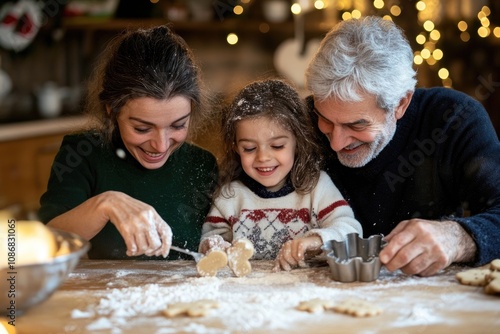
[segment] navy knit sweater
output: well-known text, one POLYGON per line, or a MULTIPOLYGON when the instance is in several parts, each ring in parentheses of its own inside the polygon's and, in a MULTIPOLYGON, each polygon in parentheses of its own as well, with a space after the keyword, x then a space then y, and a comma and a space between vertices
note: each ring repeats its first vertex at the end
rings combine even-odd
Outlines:
MULTIPOLYGON (((376 158, 362 168, 349 168, 341 165, 327 140, 321 140, 327 157, 326 170, 352 207, 356 217, 362 224, 365 236, 381 233, 386 235, 402 220, 417 218, 436 220, 452 220, 458 222, 474 238, 478 250, 475 265, 481 265, 500 257, 500 143, 487 113, 481 104, 467 95, 447 88, 416 89, 405 115, 399 120, 394 138, 376 158)), ((317 125, 317 117, 311 111, 311 116, 317 125)), ((312 98, 308 97, 309 108, 313 106, 312 98)))

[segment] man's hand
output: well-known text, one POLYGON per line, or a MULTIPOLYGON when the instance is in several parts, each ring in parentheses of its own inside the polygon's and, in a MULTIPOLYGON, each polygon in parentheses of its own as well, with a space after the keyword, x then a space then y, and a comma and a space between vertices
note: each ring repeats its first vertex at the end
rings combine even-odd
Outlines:
POLYGON ((400 269, 405 273, 409 275, 431 276, 455 262, 463 262, 470 261, 474 258, 476 250, 476 246, 472 238, 457 222, 451 221, 434 221, 419 219, 411 219, 399 223, 390 234, 384 238, 389 243, 380 253, 380 259, 389 271, 400 269))

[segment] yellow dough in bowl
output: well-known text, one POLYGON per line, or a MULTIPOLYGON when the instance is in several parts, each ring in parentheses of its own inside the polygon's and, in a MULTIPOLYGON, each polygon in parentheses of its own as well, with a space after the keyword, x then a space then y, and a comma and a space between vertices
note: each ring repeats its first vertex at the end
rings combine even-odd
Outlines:
POLYGON ((6 318, 0 317, 0 334, 16 334, 16 330, 14 325, 10 324, 6 318))
POLYGON ((57 252, 57 243, 56 238, 49 228, 39 221, 17 220, 11 219, 6 221, 0 221, 0 260, 1 258, 0 267, 8 266, 9 262, 15 266, 22 265, 40 263, 51 261, 57 252), (13 262, 15 256, 15 262, 13 262))

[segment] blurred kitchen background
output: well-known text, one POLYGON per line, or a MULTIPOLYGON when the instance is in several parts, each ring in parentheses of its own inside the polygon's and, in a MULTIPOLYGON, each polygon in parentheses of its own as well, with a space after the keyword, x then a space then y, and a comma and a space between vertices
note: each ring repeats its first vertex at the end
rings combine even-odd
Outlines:
MULTIPOLYGON (((124 29, 153 26, 168 23, 191 47, 203 72, 204 80, 218 107, 249 81, 271 77, 283 77, 293 82, 305 97, 308 93, 304 88, 304 69, 322 37, 336 22, 366 15, 379 15, 392 20, 404 29, 414 51, 414 62, 418 72, 418 86, 447 86, 468 93, 485 105, 499 134, 500 127, 500 0, 184 0, 33 0, 5 1, 0 2, 0 208, 7 208, 19 218, 36 218, 39 197, 45 189, 53 158, 59 147, 63 135, 84 125, 86 120, 80 109, 86 83, 94 62, 106 43, 124 29)), ((194 141, 218 154, 217 119, 206 132, 198 134, 194 141)))

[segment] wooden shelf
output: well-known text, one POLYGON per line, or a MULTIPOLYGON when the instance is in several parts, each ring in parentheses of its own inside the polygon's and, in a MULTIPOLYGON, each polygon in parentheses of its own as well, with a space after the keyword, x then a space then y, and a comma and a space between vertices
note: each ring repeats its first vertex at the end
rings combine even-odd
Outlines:
MULTIPOLYGON (((290 21, 282 23, 270 23, 258 20, 234 19, 215 20, 206 22, 190 21, 169 21, 166 19, 157 18, 145 19, 123 19, 103 18, 81 17, 67 18, 63 20, 62 27, 67 30, 100 31, 118 31, 128 29, 144 28, 166 24, 171 24, 174 29, 178 32, 212 33, 219 32, 262 33, 262 27, 267 25, 269 33, 290 35, 294 33, 294 23, 290 21)), ((328 31, 330 26, 324 23, 311 22, 305 25, 305 29, 306 33, 315 34, 322 34, 328 31)))

